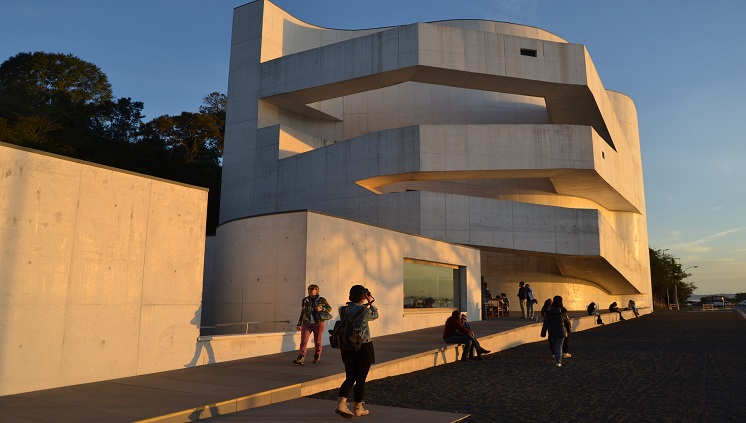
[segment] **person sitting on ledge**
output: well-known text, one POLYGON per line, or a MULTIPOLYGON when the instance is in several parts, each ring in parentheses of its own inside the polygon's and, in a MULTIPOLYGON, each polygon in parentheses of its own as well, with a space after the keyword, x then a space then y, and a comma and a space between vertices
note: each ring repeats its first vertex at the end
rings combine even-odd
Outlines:
POLYGON ((482 360, 481 355, 491 352, 481 347, 478 341, 474 337, 474 333, 469 329, 468 329, 461 323, 459 310, 454 310, 451 317, 447 318, 444 329, 443 339, 446 343, 457 344, 463 344, 464 346, 461 359, 463 361, 472 361, 469 357, 473 346, 477 353, 477 359, 482 360))
POLYGON ((617 312, 621 321, 624 321, 625 319, 622 314, 622 312, 618 307, 617 302, 613 302, 609 307, 609 311, 612 312, 617 312))
POLYGON ((597 316, 596 324, 605 325, 600 315, 600 313, 597 306, 595 302, 591 302, 587 307, 588 316, 589 315, 593 315, 597 316))
POLYGON ((636 307, 635 301, 630 299, 628 303, 628 309, 633 311, 635 316, 635 317, 639 317, 639 313, 636 307))

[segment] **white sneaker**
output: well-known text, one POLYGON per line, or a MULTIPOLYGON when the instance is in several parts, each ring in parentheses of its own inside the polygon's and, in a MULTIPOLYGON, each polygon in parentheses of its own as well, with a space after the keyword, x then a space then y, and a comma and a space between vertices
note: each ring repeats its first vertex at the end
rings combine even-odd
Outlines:
POLYGON ((569 353, 565 353, 561 356, 564 358, 569 358, 573 356, 569 353))
POLYGON ((562 367, 562 364, 560 363, 556 363, 556 367, 562 367))

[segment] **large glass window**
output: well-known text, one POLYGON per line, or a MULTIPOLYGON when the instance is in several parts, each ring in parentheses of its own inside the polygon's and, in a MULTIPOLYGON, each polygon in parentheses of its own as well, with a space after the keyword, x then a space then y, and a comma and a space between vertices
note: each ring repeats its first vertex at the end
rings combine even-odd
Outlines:
POLYGON ((458 299, 459 285, 459 271, 458 266, 453 265, 429 262, 412 259, 404 259, 404 309, 440 308, 457 308, 459 303, 458 299))

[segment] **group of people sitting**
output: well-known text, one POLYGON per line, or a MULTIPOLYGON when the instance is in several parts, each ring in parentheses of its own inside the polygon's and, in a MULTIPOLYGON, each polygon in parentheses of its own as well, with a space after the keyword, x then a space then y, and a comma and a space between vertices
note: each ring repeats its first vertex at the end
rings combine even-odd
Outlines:
MULTIPOLYGON (((556 296, 552 299, 546 299, 540 312, 543 323, 541 337, 549 336, 549 349, 555 358, 555 362, 558 367, 562 367, 561 358, 570 358, 568 338, 571 331, 571 324, 561 296, 556 296)), ((450 318, 446 320, 443 336, 444 342, 452 344, 464 344, 461 361, 482 360, 482 355, 491 352, 482 347, 475 337, 467 320, 467 316, 454 309, 450 318)), ((596 303, 592 301, 587 307, 588 315, 597 316, 597 324, 604 324, 596 303)), ((609 307, 609 312, 618 312, 621 320, 626 320, 618 306, 617 302, 612 302, 609 307)), ((640 317, 634 300, 629 300, 627 310, 632 310, 636 317, 640 317)), ((483 285, 483 298, 491 298, 489 290, 485 291, 483 285)), ((508 308, 509 302, 503 293, 500 298, 505 298, 505 303, 508 308)), ((499 307, 504 305, 501 299, 499 307)))
MULTIPOLYGON (((592 315, 597 316, 596 324, 604 324, 599 312, 598 307, 595 302, 591 302, 587 308, 588 315, 592 315)), ((615 312, 619 314, 619 318, 623 321, 626 320, 623 316, 622 311, 618 306, 617 302, 612 302, 609 307, 609 312, 615 312)), ((639 317, 639 311, 638 311, 634 300, 629 300, 626 310, 633 310, 635 317, 639 317)))
POLYGON ((474 336, 474 332, 472 331, 465 314, 461 314, 458 310, 454 310, 450 318, 446 319, 443 336, 444 342, 452 344, 463 344, 464 346, 461 358, 462 361, 482 360, 482 355, 491 352, 483 348, 474 336))
POLYGON ((482 285, 482 319, 484 320, 492 316, 498 316, 501 314, 506 317, 509 316, 510 306, 510 302, 507 297, 506 293, 502 293, 498 296, 492 297, 491 293, 487 284, 483 282, 482 285), (494 300, 497 300, 495 305, 494 300))

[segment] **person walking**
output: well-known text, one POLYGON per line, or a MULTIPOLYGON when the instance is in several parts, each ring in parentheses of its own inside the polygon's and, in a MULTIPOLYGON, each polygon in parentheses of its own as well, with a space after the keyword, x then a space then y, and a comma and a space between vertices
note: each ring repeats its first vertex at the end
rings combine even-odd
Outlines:
POLYGON ((527 297, 525 285, 524 281, 519 281, 519 288, 517 296, 518 296, 521 310, 522 314, 521 318, 526 320, 527 314, 527 309, 526 311, 527 301, 527 297))
POLYGON ((545 320, 545 315, 548 309, 551 307, 552 299, 546 299, 540 311, 540 317, 542 321, 545 320))
POLYGON ((561 296, 555 296, 550 307, 545 313, 545 318, 542 327, 541 336, 546 337, 549 333, 549 341, 552 343, 555 360, 555 364, 558 368, 562 366, 562 348, 566 337, 570 332, 570 325, 565 323, 570 321, 566 311, 563 313, 563 300, 561 296))
POLYGON ((526 294, 526 315, 528 319, 534 319, 534 306, 537 302, 533 292, 533 288, 531 288, 530 284, 525 284, 526 294))
POLYGON ((307 348, 307 344, 312 332, 314 336, 314 345, 315 351, 313 363, 319 363, 322 350, 322 336, 325 326, 325 321, 324 317, 330 317, 329 312, 331 308, 326 299, 319 295, 319 285, 312 284, 307 287, 308 296, 303 298, 301 304, 301 313, 295 329, 301 331, 301 337, 299 353, 293 363, 300 365, 304 365, 307 348))
POLYGON ((345 379, 338 391, 338 403, 335 412, 345 418, 350 418, 368 415, 370 411, 363 408, 363 402, 366 379, 371 366, 375 361, 375 355, 368 322, 379 318, 378 309, 372 304, 375 300, 368 289, 361 285, 355 285, 350 288, 349 295, 349 301, 346 306, 340 307, 339 311, 340 319, 347 317, 351 319, 365 307, 365 312, 355 322, 355 330, 362 338, 362 346, 360 350, 356 351, 340 350, 345 369, 345 379), (355 404, 352 411, 347 406, 347 396, 354 387, 353 395, 355 404))

